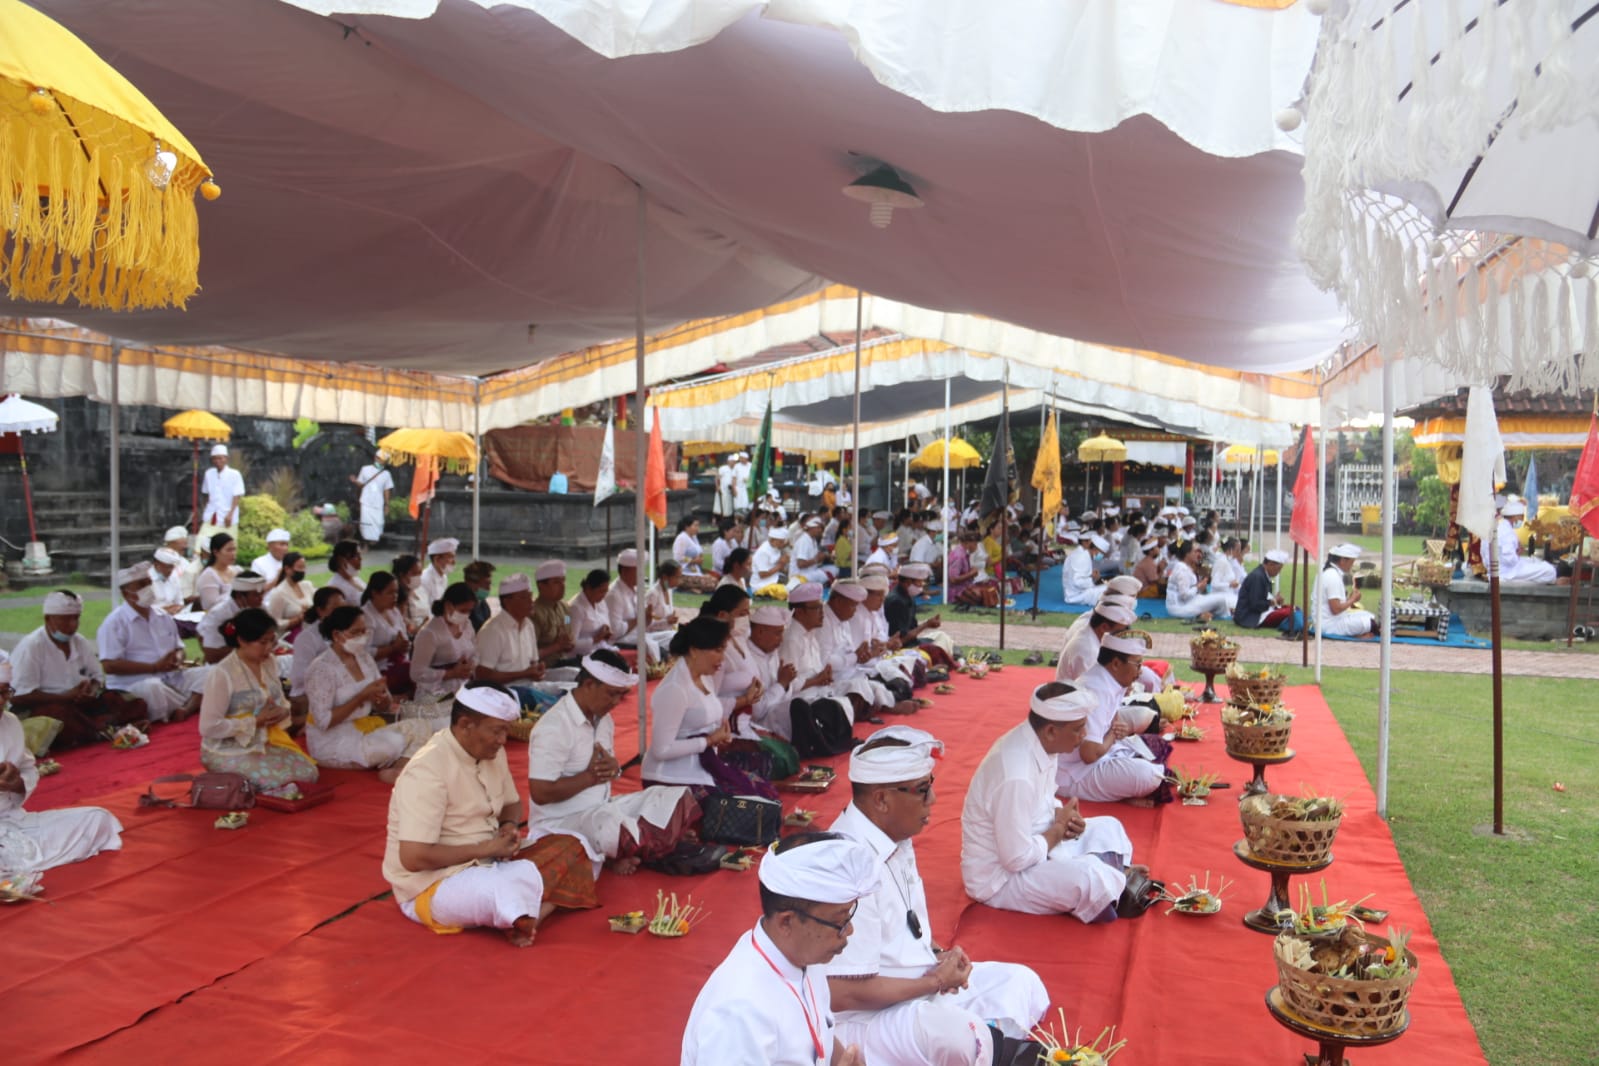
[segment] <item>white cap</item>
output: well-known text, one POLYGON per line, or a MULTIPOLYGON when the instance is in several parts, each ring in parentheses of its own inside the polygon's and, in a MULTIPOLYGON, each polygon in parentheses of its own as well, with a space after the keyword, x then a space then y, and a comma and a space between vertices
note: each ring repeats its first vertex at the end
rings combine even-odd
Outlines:
POLYGON ((182 526, 175 526, 169 528, 164 535, 163 539, 163 543, 168 543, 175 540, 187 540, 189 536, 188 530, 182 526))
POLYGON ((280 528, 274 528, 266 535, 265 540, 267 544, 278 542, 287 543, 291 541, 291 535, 287 530, 280 528))
POLYGON ((1095 608, 1094 613, 1107 620, 1117 625, 1124 626, 1132 625, 1136 618, 1134 611, 1130 608, 1117 603, 1109 604, 1102 603, 1095 608))
POLYGON ((767 490, 766 496, 773 500, 780 500, 780 494, 777 488, 772 487, 767 490))
POLYGON ((804 524, 805 528, 809 529, 814 527, 817 528, 823 527, 825 524, 819 516, 812 516, 806 520, 804 524))
POLYGON ((602 661, 597 660, 591 655, 583 657, 580 663, 582 669, 602 684, 615 688, 629 688, 636 687, 639 677, 630 671, 618 669, 602 661))
POLYGON ((807 581, 798 585, 789 591, 787 601, 791 606, 822 602, 823 586, 820 582, 811 582, 807 581))
POLYGON ((1158 540, 1151 538, 1141 542, 1140 547, 1141 551, 1146 554, 1158 548, 1159 544, 1158 540))
POLYGON ((1081 513, 1080 519, 1084 521, 1090 521, 1097 518, 1098 516, 1097 512, 1090 510, 1081 513))
POLYGON ((1139 579, 1130 575, 1119 575, 1110 579, 1106 583, 1106 588, 1109 592, 1134 597, 1142 590, 1143 584, 1139 579))
POLYGON ((879 563, 869 563, 862 566, 859 570, 859 576, 870 576, 874 574, 888 576, 889 570, 885 564, 879 563))
POLYGON ((520 700, 504 691, 486 685, 477 687, 463 687, 455 692, 455 700, 470 710, 502 721, 513 722, 520 718, 520 700))
POLYGON ((1279 549, 1273 549, 1267 551, 1264 556, 1264 561, 1285 565, 1291 560, 1288 553, 1279 549))
POLYGON ((233 578, 229 588, 230 594, 237 593, 259 592, 265 588, 265 579, 261 576, 252 572, 246 571, 233 578))
POLYGON ((769 539, 780 541, 786 541, 788 538, 788 531, 785 527, 777 526, 769 530, 768 535, 769 539))
POLYGON ((446 538, 435 539, 428 545, 427 554, 431 556, 443 554, 454 553, 458 550, 459 542, 456 538, 446 538))
POLYGON ((1101 641, 1101 648, 1128 655, 1143 656, 1149 650, 1147 646, 1141 639, 1120 635, 1106 635, 1101 641))
POLYGON ((821 904, 847 904, 876 891, 880 883, 880 861, 867 845, 843 837, 834 839, 824 839, 791 847, 783 851, 769 850, 759 863, 759 882, 771 892, 784 897, 821 904))
POLYGON ((1115 517, 1120 515, 1121 511, 1120 507, 1114 506, 1107 506, 1103 508, 1103 514, 1107 517, 1115 517))
POLYGON ((1191 511, 1185 506, 1179 505, 1174 508, 1174 513, 1185 516, 1189 515, 1191 511))
POLYGON ((618 568, 637 568, 638 558, 636 549, 632 548, 627 548, 618 553, 616 564, 618 568))
POLYGON ((1344 543, 1334 547, 1329 551, 1329 555, 1336 558, 1358 559, 1362 554, 1362 549, 1358 546, 1348 543, 1344 543))
POLYGON ((931 567, 922 563, 908 563, 900 568, 899 573, 900 578, 914 581, 925 582, 931 579, 932 575, 931 567))
POLYGON ((860 577, 856 583, 869 592, 888 592, 890 583, 886 575, 874 573, 860 577))
POLYGON ((841 596, 846 599, 858 603, 864 601, 867 595, 867 590, 857 582, 845 580, 833 583, 833 592, 835 596, 841 596))
POLYGON ((752 625, 786 627, 789 621, 789 615, 782 607, 774 605, 763 605, 752 610, 749 617, 752 625))
POLYGON ((164 547, 160 547, 154 553, 154 559, 164 565, 171 566, 181 565, 182 561, 182 556, 174 550, 164 547))
POLYGON ((883 510, 873 512, 872 517, 875 520, 888 521, 892 520, 892 515, 889 511, 883 510))
POLYGON ((82 600, 73 593, 59 590, 49 593, 44 599, 42 613, 47 616, 81 615, 83 608, 82 600))
POLYGON ((848 777, 853 784, 889 784, 915 780, 932 773, 936 759, 944 749, 943 743, 926 731, 903 725, 892 725, 877 731, 866 738, 865 744, 855 750, 849 760, 848 777), (904 741, 904 744, 887 744, 877 747, 871 747, 875 742, 889 739, 904 741))
POLYGON ((878 544, 880 547, 897 545, 899 539, 896 533, 890 532, 878 538, 878 544))
POLYGON ((1092 692, 1084 688, 1074 688, 1070 692, 1045 700, 1038 697, 1036 689, 1030 699, 1029 707, 1031 711, 1050 721, 1061 722, 1072 722, 1085 720, 1090 712, 1097 706, 1097 698, 1092 692))
POLYGON ((1504 505, 1501 513, 1507 517, 1512 517, 1525 516, 1527 512, 1527 507, 1524 501, 1518 500, 1513 500, 1504 505))
POLYGON ((502 579, 498 587, 498 595, 501 599, 519 593, 531 591, 531 583, 526 573, 513 573, 502 579))
POLYGON ((218 443, 211 448, 210 453, 211 457, 222 456, 226 457, 229 454, 227 446, 224 444, 218 443))
POLYGON ((566 566, 563 560, 548 560, 539 564, 535 571, 534 580, 539 582, 555 579, 564 579, 566 575, 566 566))
POLYGON ((141 562, 119 570, 115 576, 115 587, 121 589, 127 585, 147 577, 149 573, 149 563, 141 562))
POLYGON ((1109 551, 1109 543, 1102 537, 1098 535, 1093 535, 1088 539, 1092 545, 1102 553, 1109 551))
POLYGON ((1068 529, 1067 531, 1059 535, 1058 539, 1065 543, 1076 544, 1080 543, 1080 535, 1076 532, 1068 529))

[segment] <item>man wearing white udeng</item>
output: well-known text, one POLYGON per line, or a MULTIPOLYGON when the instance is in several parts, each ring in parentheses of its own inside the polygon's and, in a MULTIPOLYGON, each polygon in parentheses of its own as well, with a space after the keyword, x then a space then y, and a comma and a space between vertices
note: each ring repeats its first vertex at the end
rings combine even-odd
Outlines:
POLYGON ((1317 593, 1317 623, 1324 635, 1353 637, 1374 636, 1380 631, 1374 614, 1359 608, 1361 591, 1357 586, 1351 591, 1345 583, 1362 551, 1358 546, 1346 543, 1330 548, 1327 562, 1318 580, 1317 593))
POLYGON ((238 502, 246 492, 241 474, 229 465, 229 451, 225 444, 216 444, 211 451, 212 468, 206 471, 203 481, 203 490, 207 499, 204 512, 204 524, 232 533, 237 534, 238 502))
POLYGON ((875 732, 849 759, 852 801, 830 829, 868 846, 883 864, 879 888, 862 899, 848 945, 826 968, 840 1040, 858 1045, 872 1066, 1007 1066, 1035 1062, 1041 1047, 1025 1037, 1048 1007, 1049 997, 1038 975, 1023 965, 971 961, 960 947, 940 948, 936 943, 912 840, 928 823, 934 799, 935 758, 944 745, 925 731, 896 725, 875 732))

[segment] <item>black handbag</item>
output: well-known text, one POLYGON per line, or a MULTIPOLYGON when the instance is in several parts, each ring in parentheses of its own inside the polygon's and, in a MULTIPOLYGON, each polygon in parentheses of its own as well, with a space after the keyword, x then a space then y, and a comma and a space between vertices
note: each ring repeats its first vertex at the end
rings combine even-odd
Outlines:
POLYGON ((754 796, 734 796, 714 794, 701 801, 702 812, 700 839, 707 842, 739 846, 766 846, 779 837, 783 815, 781 802, 754 796))

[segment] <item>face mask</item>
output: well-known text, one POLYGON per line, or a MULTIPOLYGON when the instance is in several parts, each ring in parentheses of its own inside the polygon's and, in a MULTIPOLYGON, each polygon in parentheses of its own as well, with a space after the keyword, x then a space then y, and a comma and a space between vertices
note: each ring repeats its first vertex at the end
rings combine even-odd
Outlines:
POLYGON ((297 584, 306 580, 306 571, 298 570, 291 573, 291 580, 297 584))
POLYGON ((65 644, 69 643, 71 638, 68 634, 62 633, 52 630, 47 630, 48 634, 51 639, 59 644, 65 644))
POLYGON ((480 602, 486 601, 489 595, 488 589, 477 589, 475 592, 476 599, 480 602))
POLYGON ((416 575, 411 575, 403 579, 404 586, 408 589, 414 589, 420 586, 420 577, 416 575))
POLYGON ((736 639, 744 640, 748 638, 750 634, 750 620, 748 616, 744 616, 732 620, 732 634, 736 639))
POLYGON ((470 616, 470 612, 457 612, 451 611, 446 613, 447 620, 456 626, 460 626, 468 623, 470 616))
POLYGON ((135 598, 135 605, 141 608, 148 608, 154 605, 156 597, 155 590, 150 586, 145 586, 137 591, 135 598))
POLYGON ((925 586, 921 583, 911 583, 907 585, 907 590, 912 598, 919 597, 922 593, 925 586))

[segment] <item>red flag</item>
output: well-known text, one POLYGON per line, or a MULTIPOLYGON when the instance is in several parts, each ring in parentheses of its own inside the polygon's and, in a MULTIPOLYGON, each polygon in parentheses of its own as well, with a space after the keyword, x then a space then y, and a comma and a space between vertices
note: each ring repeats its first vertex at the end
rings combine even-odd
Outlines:
POLYGON ((1290 530, 1292 540, 1306 550, 1313 560, 1320 558, 1319 543, 1318 500, 1319 490, 1318 459, 1314 437, 1311 429, 1307 424, 1300 452, 1298 473, 1293 488, 1293 506, 1290 530))
POLYGON ((1571 512, 1577 519, 1590 536, 1599 537, 1599 414, 1591 419, 1589 432, 1575 473, 1570 501, 1571 512))
POLYGON ((652 426, 649 437, 644 485, 646 515, 659 531, 667 525, 667 500, 663 442, 658 409, 654 409, 652 426))

